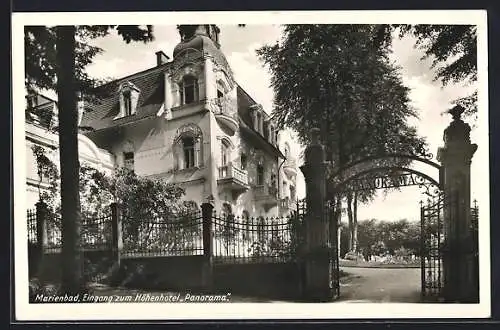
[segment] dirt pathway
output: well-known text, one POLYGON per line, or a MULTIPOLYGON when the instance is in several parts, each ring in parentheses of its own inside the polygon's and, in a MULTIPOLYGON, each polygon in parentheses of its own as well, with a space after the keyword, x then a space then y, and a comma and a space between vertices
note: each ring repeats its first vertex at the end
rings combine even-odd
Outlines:
POLYGON ((349 274, 349 275, 341 280, 340 288, 341 296, 338 302, 389 302, 414 303, 420 301, 420 268, 394 268, 390 269, 384 268, 367 268, 345 267, 341 269, 349 274))

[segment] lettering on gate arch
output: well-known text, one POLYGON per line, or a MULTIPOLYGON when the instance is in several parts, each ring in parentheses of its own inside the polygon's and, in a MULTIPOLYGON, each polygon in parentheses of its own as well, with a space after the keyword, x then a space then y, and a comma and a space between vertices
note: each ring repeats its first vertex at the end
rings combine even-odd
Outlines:
MULTIPOLYGON (((426 174, 414 169, 401 166, 374 166, 372 167, 354 168, 344 173, 345 176, 330 177, 328 186, 329 194, 335 194, 341 192, 371 190, 397 188, 405 186, 418 186, 425 189, 425 193, 430 196, 434 196, 442 189, 439 181, 426 174)), ((439 176, 441 179, 441 172, 439 169, 439 176)))
POLYGON ((396 188, 406 186, 425 185, 425 179, 418 175, 414 173, 404 173, 402 174, 398 174, 379 176, 365 178, 353 179, 348 185, 348 189, 353 191, 366 190, 381 189, 396 188))

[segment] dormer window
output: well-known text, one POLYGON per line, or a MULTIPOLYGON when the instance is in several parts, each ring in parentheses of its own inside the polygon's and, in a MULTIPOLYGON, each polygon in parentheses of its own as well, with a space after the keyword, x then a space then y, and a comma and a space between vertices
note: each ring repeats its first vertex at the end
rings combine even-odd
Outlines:
POLYGON ((181 104, 183 105, 192 103, 198 100, 198 80, 194 77, 190 75, 183 77, 183 79, 180 88, 180 96, 181 104))
POLYGON ((129 82, 125 82, 120 86, 119 91, 120 94, 119 99, 119 114, 113 119, 116 119, 133 115, 136 113, 138 103, 139 95, 139 90, 136 86, 129 82))
POLYGON ((123 92, 124 113, 125 116, 130 116, 132 113, 132 107, 131 92, 128 90, 123 92))

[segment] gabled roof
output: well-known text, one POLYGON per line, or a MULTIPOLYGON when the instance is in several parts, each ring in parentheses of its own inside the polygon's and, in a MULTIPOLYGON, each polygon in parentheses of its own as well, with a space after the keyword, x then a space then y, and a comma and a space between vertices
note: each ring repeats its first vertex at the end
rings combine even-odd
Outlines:
POLYGON ((89 127, 95 130, 100 130, 124 124, 148 117, 155 116, 158 111, 163 104, 164 100, 164 73, 169 63, 149 69, 108 83, 97 88, 97 92, 101 92, 105 95, 95 104, 87 104, 82 119, 80 126, 89 127), (133 115, 113 120, 119 112, 119 95, 118 91, 119 87, 122 83, 127 81, 133 83, 140 91, 136 112, 133 115))

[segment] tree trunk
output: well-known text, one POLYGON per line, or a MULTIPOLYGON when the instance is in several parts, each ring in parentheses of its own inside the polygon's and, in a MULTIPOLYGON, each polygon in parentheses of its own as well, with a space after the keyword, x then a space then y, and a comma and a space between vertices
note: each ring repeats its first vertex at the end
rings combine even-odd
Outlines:
POLYGON ((358 251, 358 231, 357 212, 357 205, 358 197, 357 199, 357 194, 355 191, 352 205, 353 203, 353 249, 354 251, 358 251))
POLYGON ((62 269, 61 288, 63 293, 74 294, 82 292, 84 285, 82 270, 83 261, 80 240, 81 220, 79 190, 78 132, 77 123, 78 117, 76 87, 74 75, 75 67, 75 26, 57 26, 57 82, 60 156, 61 182, 62 248, 62 269))
POLYGON ((347 208, 348 216, 349 236, 349 251, 354 251, 355 246, 354 245, 354 228, 353 224, 352 195, 348 193, 347 198, 347 208))

